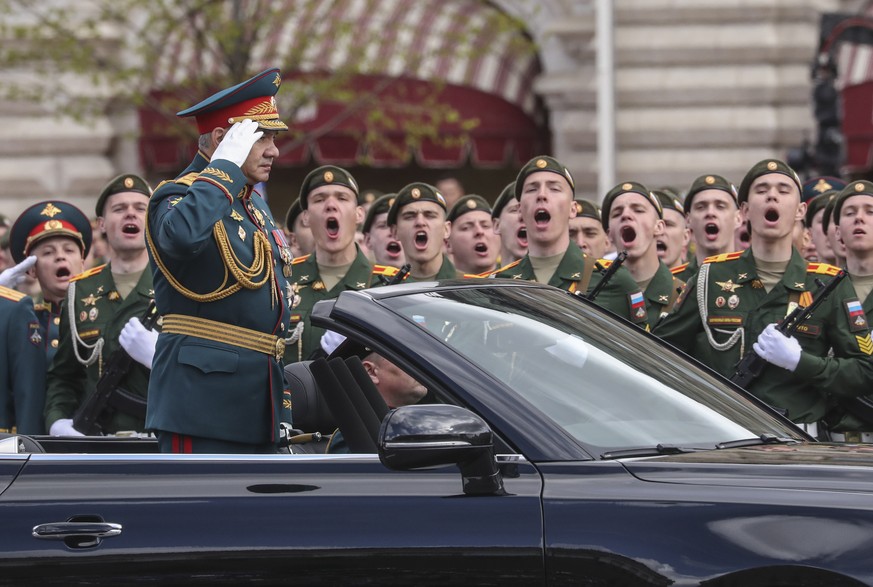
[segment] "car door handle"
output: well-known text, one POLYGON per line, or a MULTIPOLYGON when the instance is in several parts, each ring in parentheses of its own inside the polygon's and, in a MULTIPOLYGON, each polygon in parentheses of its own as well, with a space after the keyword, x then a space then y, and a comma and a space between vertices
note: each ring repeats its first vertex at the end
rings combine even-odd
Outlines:
POLYGON ((37 525, 33 529, 32 534, 35 538, 44 539, 57 539, 62 540, 69 537, 82 537, 86 536, 100 539, 119 535, 122 531, 121 524, 102 522, 56 522, 37 525))

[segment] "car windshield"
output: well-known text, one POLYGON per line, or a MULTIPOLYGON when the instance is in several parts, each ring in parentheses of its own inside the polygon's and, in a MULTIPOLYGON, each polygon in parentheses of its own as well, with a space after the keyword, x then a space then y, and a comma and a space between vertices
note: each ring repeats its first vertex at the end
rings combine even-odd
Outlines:
POLYGON ((481 287, 452 289, 394 297, 383 301, 394 310, 424 329, 507 386, 589 448, 601 454, 611 451, 668 445, 693 449, 712 449, 727 441, 760 437, 796 437, 791 430, 710 373, 666 347, 642 335, 638 329, 585 306, 560 290, 539 288, 481 287))

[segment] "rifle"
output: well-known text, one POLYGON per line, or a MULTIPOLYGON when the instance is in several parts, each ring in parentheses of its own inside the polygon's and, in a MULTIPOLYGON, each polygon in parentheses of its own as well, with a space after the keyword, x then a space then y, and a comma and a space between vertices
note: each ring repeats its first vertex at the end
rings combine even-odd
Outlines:
MULTIPOLYGON (((798 306, 791 311, 781 323, 777 324, 776 329, 783 334, 788 337, 795 333, 802 324, 806 322, 809 318, 847 275, 846 271, 841 270, 826 284, 818 279, 814 280, 819 287, 813 295, 813 301, 807 306, 798 306)), ((751 347, 736 365, 734 374, 729 380, 746 389, 761 374, 768 363, 763 359, 751 347)))
POLYGON ((592 290, 589 294, 577 293, 581 297, 583 297, 590 301, 594 301, 599 293, 608 283, 619 269, 627 257, 627 252, 622 250, 616 257, 607 270, 598 262, 595 263, 595 269, 602 274, 602 278, 592 290))
MULTIPOLYGON (((110 356, 105 364, 105 368, 92 394, 86 398, 73 417, 73 428, 86 435, 99 435, 103 429, 97 421, 109 408, 118 410, 138 418, 145 418, 147 400, 120 387, 119 383, 128 372, 134 359, 122 348, 118 348, 110 356)), ((153 330, 158 318, 158 313, 153 299, 140 320, 146 329, 153 330)))
POLYGON ((411 264, 405 262, 398 271, 395 275, 388 279, 381 275, 379 276, 381 281, 383 285, 392 285, 402 283, 411 270, 411 264))

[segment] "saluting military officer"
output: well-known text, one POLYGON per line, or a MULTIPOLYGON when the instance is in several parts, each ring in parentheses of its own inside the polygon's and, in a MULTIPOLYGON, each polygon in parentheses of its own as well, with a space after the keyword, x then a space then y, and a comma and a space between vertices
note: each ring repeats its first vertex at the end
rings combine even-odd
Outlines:
POLYGON ((815 279, 830 280, 840 268, 820 263, 807 263, 792 245, 792 232, 796 219, 804 213, 804 205, 800 200, 800 181, 795 172, 782 161, 771 159, 758 162, 744 177, 737 197, 751 228, 751 245, 748 250, 708 258, 687 285, 673 313, 665 319, 655 333, 729 378, 738 361, 750 347, 770 364, 759 377, 750 384, 749 391, 770 405, 787 411, 788 418, 805 426, 810 433, 819 433, 817 425, 829 409, 828 393, 844 396, 856 396, 868 393, 873 370, 869 332, 858 332, 851 322, 851 310, 859 302, 849 282, 843 281, 804 325, 790 338, 775 330, 775 324, 797 305, 808 305, 817 286, 815 279))
POLYGON ((638 182, 624 182, 617 185, 606 194, 602 208, 602 219, 603 225, 617 251, 627 253, 625 266, 643 293, 642 299, 632 298, 632 307, 638 315, 645 314, 645 324, 639 323, 647 330, 653 328, 672 307, 678 297, 684 283, 673 276, 668 266, 659 258, 656 235, 664 232, 663 210, 656 195, 638 182))
POLYGON ((448 227, 446 201, 441 192, 434 186, 421 182, 417 182, 406 185, 398 191, 389 210, 387 219, 392 231, 392 236, 401 242, 407 261, 411 268, 407 277, 407 281, 434 281, 458 277, 462 275, 456 269, 447 255, 443 253, 444 243, 448 235, 448 227))
MULTIPOLYGON (((495 277, 530 280, 548 284, 572 292, 590 292, 600 281, 602 273, 596 270, 597 259, 584 253, 569 238, 569 220, 577 213, 574 199, 575 183, 568 169, 554 158, 546 156, 532 158, 521 170, 516 181, 515 196, 520 203, 520 215, 525 226, 528 240, 528 253, 520 260, 497 269, 491 276, 495 277)), ((594 303, 638 324, 646 324, 646 315, 641 291, 625 267, 621 267, 599 293, 594 303)), ((598 262, 604 267, 609 265, 609 261, 603 259, 598 262)))
POLYGON ((504 187, 496 200, 492 209, 492 215, 494 231, 500 238, 500 252, 497 259, 498 267, 507 265, 522 258, 527 252, 528 247, 526 229, 520 217, 519 210, 520 203, 515 195, 515 180, 504 187))
POLYGON ((306 360, 320 349, 320 340, 325 331, 310 324, 310 314, 316 301, 335 298, 343 291, 368 288, 376 277, 373 266, 355 242, 356 226, 363 221, 363 212, 358 202, 358 186, 353 177, 343 168, 327 165, 311 171, 303 181, 299 198, 302 209, 302 217, 311 229, 315 244, 314 253, 293 259, 294 272, 291 300, 291 321, 295 335, 289 338, 285 358, 287 362, 306 360))
POLYGON ((17 265, 8 271, 14 272, 30 265, 26 272, 35 276, 40 288, 40 296, 35 304, 27 297, 12 289, 0 288, 4 303, 0 308, 0 336, 5 342, 5 363, 2 368, 5 373, 0 386, 3 390, 0 406, 0 425, 7 431, 16 424, 19 432, 27 434, 42 434, 45 430, 43 415, 46 387, 46 371, 57 351, 59 338, 60 309, 72 276, 82 271, 84 260, 91 243, 91 226, 86 216, 77 208, 65 202, 50 200, 35 204, 23 212, 10 231, 10 252, 17 265))
MULTIPOLYGON (((130 173, 112 179, 99 196, 96 205, 99 230, 105 235, 112 262, 88 270, 72 278, 61 317, 59 348, 48 374, 45 416, 47 427, 51 435, 79 435, 72 425, 71 419, 85 398, 94 392, 103 371, 103 362, 121 345, 136 361, 121 384, 124 389, 146 400, 149 371, 156 335, 140 326, 129 341, 121 341, 121 333, 130 321, 138 322, 154 296, 144 237, 145 216, 151 189, 143 179, 130 173)), ((144 412, 128 413, 119 410, 104 416, 103 429, 107 433, 144 430, 144 412)))
POLYGON ((163 319, 150 382, 147 427, 156 431, 161 452, 228 453, 272 453, 278 449, 280 422, 290 422, 290 396, 284 385, 282 361, 289 324, 289 302, 292 255, 283 234, 254 185, 268 180, 278 149, 275 143, 278 132, 288 128, 278 115, 275 98, 282 80, 278 69, 268 69, 177 114, 195 118, 200 134, 198 154, 180 177, 159 185, 150 201, 147 238, 155 277, 155 297, 163 319))

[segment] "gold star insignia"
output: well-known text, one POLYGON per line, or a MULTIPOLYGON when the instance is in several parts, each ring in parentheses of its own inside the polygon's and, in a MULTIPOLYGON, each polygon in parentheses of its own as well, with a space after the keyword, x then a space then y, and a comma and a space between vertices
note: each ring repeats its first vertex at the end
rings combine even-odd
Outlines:
POLYGON ((716 282, 717 285, 722 288, 723 291, 727 291, 733 293, 739 288, 743 286, 739 284, 734 284, 730 279, 725 282, 716 282))
POLYGON ((90 294, 86 298, 82 298, 81 301, 86 307, 89 306, 95 305, 97 300, 98 300, 103 296, 96 296, 95 298, 94 294, 90 294))

